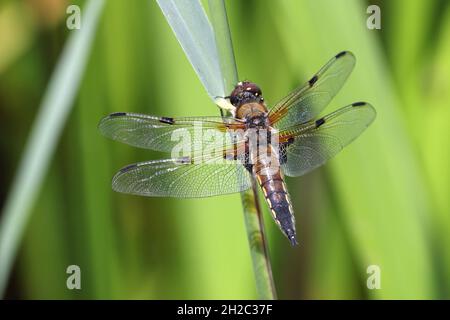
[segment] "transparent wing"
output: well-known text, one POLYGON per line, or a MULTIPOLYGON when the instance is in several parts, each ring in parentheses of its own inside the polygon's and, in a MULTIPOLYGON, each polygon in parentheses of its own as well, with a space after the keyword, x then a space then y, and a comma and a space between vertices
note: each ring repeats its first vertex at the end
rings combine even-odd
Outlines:
POLYGON ((334 57, 324 66, 305 84, 295 90, 275 105, 269 112, 269 118, 271 123, 275 128, 284 129, 310 120, 318 116, 320 112, 324 109, 341 88, 351 72, 355 64, 355 57, 350 51, 343 51, 334 57))
POLYGON ((303 124, 284 131, 280 132, 280 143, 286 143, 286 147, 280 150, 285 161, 281 168, 287 176, 300 176, 320 166, 335 155, 347 145, 360 135, 372 122, 376 116, 376 111, 371 105, 363 102, 358 102, 340 109, 320 119, 303 124))
POLYGON ((204 149, 206 144, 215 144, 217 148, 230 146, 234 143, 239 141, 237 134, 239 130, 244 128, 243 123, 239 122, 233 118, 209 117, 170 118, 166 117, 156 117, 147 115, 130 113, 113 113, 102 119, 97 127, 104 136, 137 147, 166 152, 170 152, 176 147, 181 145, 193 151, 199 149, 204 149))
POLYGON ((216 159, 210 163, 206 162, 197 163, 188 157, 183 158, 152 161, 139 163, 127 166, 119 171, 113 178, 112 186, 115 191, 137 195, 159 197, 193 198, 213 196, 240 192, 251 187, 251 178, 249 172, 241 165, 239 161, 233 160, 216 159))

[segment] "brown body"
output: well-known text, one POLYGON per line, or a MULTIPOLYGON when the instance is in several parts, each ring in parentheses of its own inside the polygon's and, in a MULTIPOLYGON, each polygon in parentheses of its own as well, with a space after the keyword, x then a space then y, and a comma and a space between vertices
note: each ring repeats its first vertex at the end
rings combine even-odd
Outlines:
MULTIPOLYGON (((249 144, 248 139, 246 145, 248 164, 245 166, 256 179, 261 187, 274 219, 284 234, 286 235, 293 245, 297 244, 295 228, 295 220, 289 195, 281 172, 280 155, 279 146, 275 147, 272 143, 273 136, 277 134, 275 129, 271 127, 267 116, 268 111, 260 92, 256 91, 256 99, 247 101, 241 101, 244 103, 237 103, 235 117, 244 120, 247 128, 246 132, 253 132, 258 137, 257 150, 249 144), (263 150, 264 155, 261 155, 259 150, 263 150), (263 136, 267 133, 267 139, 263 136), (264 132, 261 136, 260 132, 264 132)), ((248 92, 245 86, 246 83, 243 83, 244 92, 248 92)))

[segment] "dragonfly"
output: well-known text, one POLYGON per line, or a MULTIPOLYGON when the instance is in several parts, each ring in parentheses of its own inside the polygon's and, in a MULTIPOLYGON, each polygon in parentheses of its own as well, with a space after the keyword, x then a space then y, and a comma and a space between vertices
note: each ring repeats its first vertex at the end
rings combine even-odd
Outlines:
POLYGON ((217 100, 218 107, 230 111, 230 116, 182 117, 178 118, 153 116, 141 114, 120 112, 112 113, 101 120, 98 127, 103 136, 137 147, 171 153, 171 158, 137 163, 126 166, 118 171, 111 182, 113 190, 129 194, 154 197, 199 198, 242 192, 259 184, 274 220, 293 246, 297 244, 294 211, 284 176, 295 177, 301 176, 322 165, 355 139, 372 123, 376 116, 376 110, 367 102, 355 102, 324 116, 319 115, 341 88, 355 66, 355 56, 347 50, 337 54, 304 84, 294 90, 269 109, 266 104, 261 90, 255 83, 244 81, 237 83, 230 95, 217 100))

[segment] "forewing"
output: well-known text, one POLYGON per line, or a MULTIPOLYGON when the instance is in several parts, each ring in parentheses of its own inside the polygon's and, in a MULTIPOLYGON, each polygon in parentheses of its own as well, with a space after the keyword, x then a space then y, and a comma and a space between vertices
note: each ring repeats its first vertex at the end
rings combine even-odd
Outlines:
POLYGON ((281 168, 287 176, 300 176, 320 166, 335 155, 347 145, 360 135, 372 122, 376 116, 376 111, 369 103, 359 102, 342 108, 320 119, 303 124, 284 131, 280 132, 280 143, 285 143, 286 147, 282 151, 285 161, 281 168))
POLYGON ((137 147, 159 151, 170 152, 176 147, 182 145, 193 152, 200 149, 204 149, 206 144, 218 144, 214 147, 228 147, 234 143, 238 142, 239 138, 234 134, 239 129, 243 129, 245 125, 232 118, 210 117, 169 118, 167 117, 156 117, 147 115, 131 113, 113 113, 101 120, 98 126, 101 133, 105 136, 118 141, 137 147))
POLYGON ((181 158, 144 162, 130 165, 120 170, 113 178, 112 186, 115 191, 137 195, 157 197, 196 198, 213 196, 240 192, 251 187, 251 181, 249 172, 241 165, 239 161, 215 159, 212 163, 204 162, 197 163, 189 158, 181 158))
POLYGON ((320 112, 324 109, 341 88, 353 69, 355 62, 355 57, 350 51, 343 51, 334 57, 324 66, 306 83, 302 86, 296 89, 291 93, 275 105, 269 112, 269 119, 272 126, 281 130, 296 125, 306 122, 318 116, 320 112))

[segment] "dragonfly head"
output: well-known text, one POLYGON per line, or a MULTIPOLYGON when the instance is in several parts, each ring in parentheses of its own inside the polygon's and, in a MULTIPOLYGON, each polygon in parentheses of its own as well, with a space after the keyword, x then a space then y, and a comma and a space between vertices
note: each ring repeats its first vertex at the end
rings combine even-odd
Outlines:
POLYGON ((231 104, 237 108, 244 104, 253 102, 260 103, 264 101, 261 90, 256 84, 248 81, 244 81, 237 84, 232 92, 229 97, 231 104))

